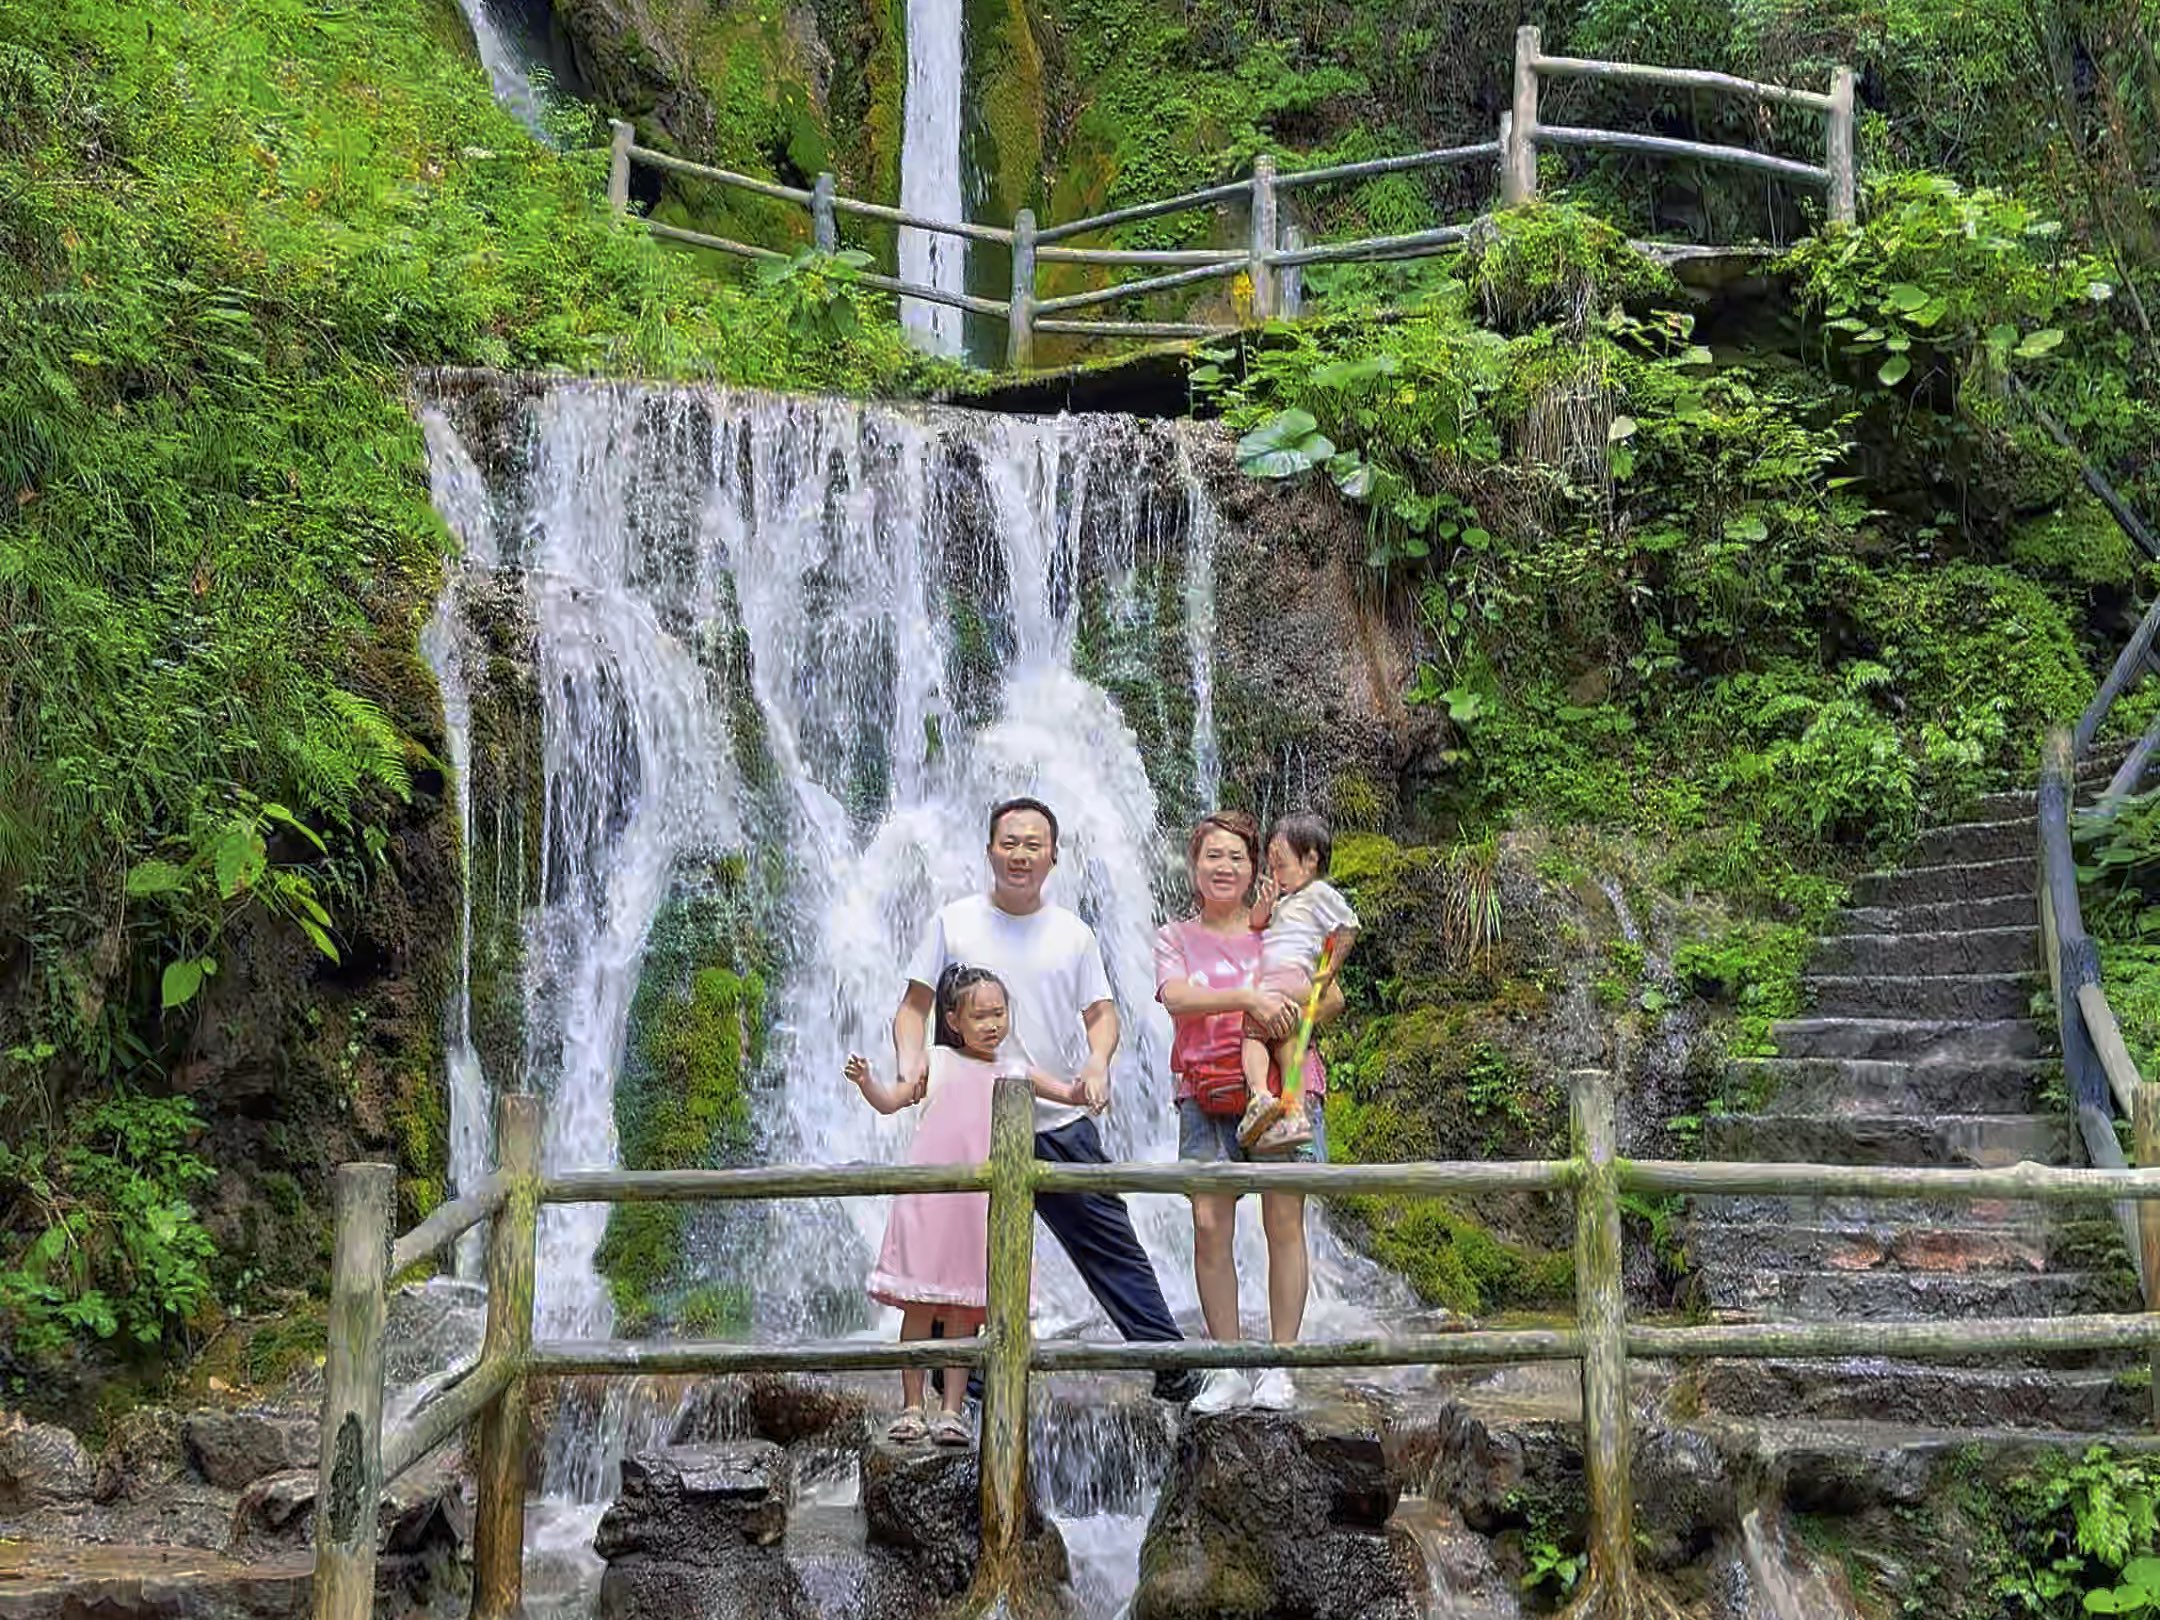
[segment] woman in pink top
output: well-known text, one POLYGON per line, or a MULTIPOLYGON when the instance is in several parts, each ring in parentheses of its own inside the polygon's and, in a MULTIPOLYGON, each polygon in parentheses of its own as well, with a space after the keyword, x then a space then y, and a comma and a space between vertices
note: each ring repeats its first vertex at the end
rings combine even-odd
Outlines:
MULTIPOLYGON (((1277 1038, 1291 1032, 1301 1011, 1280 993, 1258 986, 1262 936, 1250 926, 1251 899, 1260 856, 1259 826, 1243 812, 1218 811, 1198 822, 1188 843, 1189 870, 1199 908, 1196 915, 1161 927, 1155 945, 1158 997, 1174 1021, 1172 1058, 1182 1160, 1240 1162, 1251 1156, 1238 1144, 1238 1124, 1247 1100, 1241 1061, 1244 1020, 1250 1016, 1277 1038)), ((1296 1341, 1310 1284, 1302 1195, 1265 1192, 1261 1212, 1269 1256, 1270 1335, 1279 1344, 1296 1341)), ((1237 1196, 1232 1194, 1193 1194, 1196 1280, 1206 1327, 1218 1341, 1240 1338, 1233 1244, 1237 1196)), ((1246 1403, 1285 1410, 1296 1394, 1286 1369, 1270 1369, 1254 1384, 1234 1370, 1212 1371, 1190 1409, 1206 1415, 1246 1403)), ((1303 1086, 1314 1138, 1287 1157, 1325 1159, 1324 1071, 1315 1052, 1307 1051, 1303 1086)), ((1319 1010, 1323 1023, 1341 1011, 1342 994, 1331 984, 1319 1010)))

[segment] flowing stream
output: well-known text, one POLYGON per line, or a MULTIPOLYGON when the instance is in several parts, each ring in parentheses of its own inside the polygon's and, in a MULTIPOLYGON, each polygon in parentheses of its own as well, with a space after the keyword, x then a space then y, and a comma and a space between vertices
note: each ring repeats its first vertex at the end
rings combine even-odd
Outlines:
MULTIPOLYGON (((906 20, 908 71, 904 102, 900 208, 917 216, 956 223, 963 220, 961 107, 964 61, 962 0, 908 0, 906 20)), ((899 233, 899 278, 956 294, 965 290, 965 238, 904 227, 899 233)), ((903 325, 922 346, 937 354, 958 355, 964 346, 961 310, 906 298, 899 303, 903 325)))
MULTIPOLYGON (((462 826, 501 819, 463 793, 471 666, 462 655, 461 600, 479 582, 520 584, 541 711, 544 846, 524 932, 524 1073, 547 1099, 544 1159, 556 1171, 617 1163, 616 1083, 636 1048, 633 1014, 656 926, 719 953, 699 905, 730 894, 772 952, 765 1058, 752 1086, 756 1156, 774 1162, 888 1161, 904 1154, 911 1122, 868 1110, 840 1078, 849 1051, 886 1061, 904 959, 935 906, 982 885, 985 806, 1022 790, 1056 807, 1064 834, 1052 891, 1098 930, 1125 1029, 1104 1135, 1114 1158, 1173 1158, 1167 1020, 1153 998, 1152 933, 1181 892, 1180 846, 1160 823, 1158 788, 1185 814, 1218 787, 1211 675, 1215 517, 1177 428, 1119 418, 1023 419, 695 389, 563 382, 517 394, 512 411, 465 412, 452 394, 425 414, 439 510, 465 545, 426 643, 442 681, 462 826), (1139 644, 1188 657, 1186 708, 1111 672, 1142 664, 1139 644), (1153 764, 1102 677, 1147 705, 1153 764)), ((752 1332, 773 1337, 893 1330, 860 1290, 885 1217, 880 1200, 787 1202, 694 1229, 693 1269, 743 1289, 752 1332)), ((550 1206, 542 1216, 537 1336, 607 1338, 616 1312, 597 1260, 609 1215, 603 1206, 550 1206)), ((1128 1577, 1145 1503, 1090 1487, 1094 1470, 1130 1475, 1079 1427, 1059 1464, 1060 1495, 1075 1512, 1094 1591, 1128 1577)), ((622 1450, 665 1431, 665 1414, 636 1422, 613 1397, 604 1409, 566 1415, 550 1439, 547 1492, 566 1503, 611 1497, 622 1450)), ((462 1006, 449 1013, 456 1180, 467 1186, 485 1164, 485 1086, 462 1006)), ((1173 1308, 1195 1321, 1188 1217, 1181 1199, 1132 1201, 1173 1308)), ((1364 1321, 1371 1280, 1315 1223, 1316 1324, 1322 1332, 1364 1321)), ((1109 1333, 1062 1251, 1039 1244, 1039 1331, 1109 1333)), ((1241 1259, 1249 1318, 1264 1312, 1257 1229, 1241 1259)))
POLYGON ((546 140, 545 117, 548 102, 534 76, 534 65, 518 47, 491 10, 490 0, 459 0, 496 99, 536 136, 546 140))

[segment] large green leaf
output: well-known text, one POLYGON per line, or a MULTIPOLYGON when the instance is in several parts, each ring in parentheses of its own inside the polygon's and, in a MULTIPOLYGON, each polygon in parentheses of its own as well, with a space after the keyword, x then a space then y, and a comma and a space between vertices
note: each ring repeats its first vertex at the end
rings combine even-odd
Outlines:
POLYGON ((1240 468, 1250 476, 1281 479, 1296 476, 1330 459, 1336 453, 1333 443, 1317 431, 1317 422, 1308 412, 1295 407, 1279 412, 1239 440, 1238 453, 1240 468))

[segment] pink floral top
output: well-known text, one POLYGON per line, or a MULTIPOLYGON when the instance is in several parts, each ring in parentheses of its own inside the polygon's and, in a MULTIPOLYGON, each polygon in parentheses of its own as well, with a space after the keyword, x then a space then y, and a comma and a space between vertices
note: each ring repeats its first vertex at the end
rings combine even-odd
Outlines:
MULTIPOLYGON (((1210 989, 1248 987, 1255 984, 1262 955, 1262 935, 1249 929, 1226 935, 1211 931, 1196 917, 1164 924, 1155 937, 1155 962, 1158 1000, 1164 986, 1174 982, 1195 981, 1210 989)), ((1238 1012, 1176 1017, 1169 1066, 1176 1081, 1175 1094, 1179 1099, 1189 1094, 1188 1075, 1195 1071, 1237 1066, 1241 1054, 1243 1018, 1238 1012)), ((1304 1061, 1304 1084, 1307 1094, 1317 1097, 1325 1093, 1325 1070, 1315 1049, 1309 1048, 1304 1061)))

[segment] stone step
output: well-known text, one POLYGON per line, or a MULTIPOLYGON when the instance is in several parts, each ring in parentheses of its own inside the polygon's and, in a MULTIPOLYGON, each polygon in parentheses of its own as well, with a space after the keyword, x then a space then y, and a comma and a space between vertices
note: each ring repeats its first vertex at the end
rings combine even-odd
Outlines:
POLYGON ((2057 1114, 1838 1114, 1762 1112, 1706 1117, 1703 1129, 1703 1157, 1712 1160, 1819 1164, 2001 1167, 2029 1160, 2040 1163, 2065 1163, 2073 1153, 2076 1133, 2069 1116, 2057 1114))
POLYGON ((1914 867, 2013 858, 2036 860, 2038 847, 2037 816, 2029 803, 2023 815, 2006 819, 1963 822, 1926 829, 1918 835, 1908 853, 1907 864, 1914 867))
POLYGON ((2009 1020, 2030 1015, 2034 993, 2046 983, 2037 973, 1971 973, 1910 976, 1870 975, 1821 975, 1802 978, 1802 991, 1812 1008, 1821 1016, 1979 1021, 2009 1020))
POLYGON ((1786 1359, 1716 1360, 1703 1364, 1700 1387, 1704 1404, 1720 1412, 1798 1422, 1811 1419, 1954 1428, 1960 1426, 2089 1431, 2142 1428, 2150 1416, 2150 1395, 2143 1381, 2118 1368, 2058 1369, 1988 1366, 1953 1367, 1874 1357, 1831 1360, 1786 1359))
POLYGON ((1998 1226, 2037 1230, 2065 1224, 2059 1206, 2034 1200, 1882 1198, 1842 1195, 1746 1194, 1742 1195, 1700 1195, 1690 1200, 1692 1219, 1697 1223, 1833 1227, 1878 1225, 1904 1227, 1950 1224, 1963 1228, 1998 1226))
POLYGON ((1780 1056, 1931 1061, 1986 1061, 2040 1056, 2047 1040, 2039 1023, 2025 1017, 1981 1022, 1919 1018, 1867 1018, 1817 1016, 1776 1023, 1771 1032, 1780 1056))
POLYGON ((1819 939, 1809 960, 1810 970, 1818 974, 1924 976, 1994 973, 2030 973, 2041 967, 2039 930, 2029 921, 2011 926, 1936 932, 1859 932, 1828 935, 1819 939))
POLYGON ((1879 1221, 1814 1225, 1777 1223, 1739 1225, 1699 1219, 1688 1226, 1689 1247, 1700 1258, 1712 1258, 1720 1267, 1760 1271, 1870 1271, 1883 1269, 1966 1274, 1982 1272, 2040 1272, 2047 1268, 2052 1232, 2044 1220, 1972 1226, 1947 1225, 1939 1211, 1931 1223, 1903 1225, 1879 1221))
POLYGON ((1930 933, 2003 927, 2038 928, 2036 897, 2029 894, 2015 894, 1980 900, 1941 901, 1892 906, 1858 906, 1842 910, 1835 920, 1839 932, 1862 934, 1930 933))
POLYGON ((2035 1059, 1925 1061, 1818 1058, 1765 1058, 1737 1060, 1730 1067, 1738 1091, 1767 1098, 1780 1113, 1865 1114, 1927 1113, 2016 1114, 2033 1112, 2054 1066, 2035 1059))
POLYGON ((2031 856, 2006 859, 1909 867, 1886 872, 1867 873, 1854 881, 1851 898, 1862 906, 1893 906, 1935 902, 1956 902, 2036 893, 2037 860, 2031 856))
POLYGON ((2135 1311, 2141 1308, 2130 1276, 2081 1271, 1950 1273, 1880 1269, 1788 1271, 1723 1266, 1712 1261, 1701 1265, 1695 1281, 1704 1305, 1723 1316, 1759 1320, 1894 1320, 2061 1316, 2075 1313, 2135 1311))

